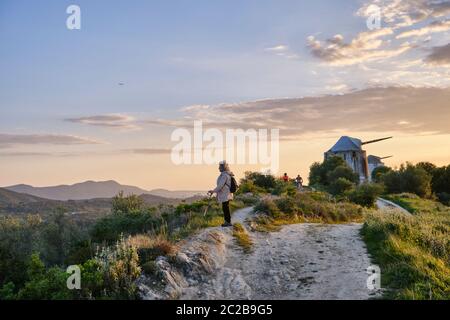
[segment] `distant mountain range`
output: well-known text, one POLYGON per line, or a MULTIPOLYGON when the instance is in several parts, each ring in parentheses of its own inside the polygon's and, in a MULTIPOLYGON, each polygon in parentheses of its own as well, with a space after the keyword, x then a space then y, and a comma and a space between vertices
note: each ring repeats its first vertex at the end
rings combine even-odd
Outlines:
POLYGON ((71 200, 83 200, 97 198, 111 198, 118 194, 121 190, 127 195, 131 194, 142 195, 142 194, 151 195, 167 198, 185 199, 200 194, 205 194, 205 192, 199 191, 173 191, 162 189, 156 189, 149 191, 133 186, 119 184, 118 182, 111 180, 107 181, 88 181, 71 185, 63 185, 44 187, 35 187, 23 184, 5 187, 4 189, 33 196, 47 199, 64 201, 71 200))
MULTIPOLYGON (((23 193, 12 191, 4 188, 0 188, 0 215, 5 214, 40 214, 44 216, 61 209, 65 212, 86 216, 86 214, 92 218, 94 218, 109 213, 112 206, 112 197, 75 200, 67 200, 67 201, 47 199, 23 193)), ((141 194, 139 197, 143 200, 144 204, 151 206, 160 205, 176 205, 184 201, 188 203, 195 201, 202 197, 194 196, 183 199, 167 198, 151 194, 141 194)))

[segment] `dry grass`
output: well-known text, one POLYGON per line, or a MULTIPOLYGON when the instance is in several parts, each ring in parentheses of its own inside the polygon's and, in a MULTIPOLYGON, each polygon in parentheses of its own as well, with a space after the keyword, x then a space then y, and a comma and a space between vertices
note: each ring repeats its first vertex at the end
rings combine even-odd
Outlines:
POLYGON ((174 243, 167 239, 166 235, 158 234, 155 235, 151 234, 141 234, 129 237, 127 241, 130 245, 134 246, 138 251, 139 258, 142 264, 146 262, 155 260, 159 256, 172 256, 176 254, 178 247, 174 243))
POLYGON ((245 228, 239 223, 235 223, 233 226, 233 235, 235 238, 239 246, 241 246, 243 250, 247 253, 251 252, 253 244, 253 242, 245 228))
POLYGON ((256 224, 255 230, 264 232, 277 231, 282 225, 309 222, 310 223, 334 223, 359 222, 363 221, 365 212, 370 210, 355 204, 347 202, 337 202, 325 194, 320 192, 306 192, 299 194, 275 198, 271 197, 262 199, 255 207, 255 211, 260 214, 253 220, 256 224))

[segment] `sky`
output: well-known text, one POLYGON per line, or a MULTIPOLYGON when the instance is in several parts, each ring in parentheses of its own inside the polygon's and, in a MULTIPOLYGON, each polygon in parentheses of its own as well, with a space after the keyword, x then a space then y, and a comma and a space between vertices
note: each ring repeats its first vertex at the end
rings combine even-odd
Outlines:
MULTIPOLYGON (((280 172, 307 177, 311 163, 323 160, 323 155, 343 134, 366 140, 392 135, 394 139, 366 146, 368 154, 393 157, 386 160, 386 165, 397 166, 404 162, 430 161, 442 166, 450 163, 450 1, 436 0, 311 1, 279 0, 114 1, 46 1, 2 0, 0 4, 0 174, 0 187, 22 183, 38 186, 70 184, 87 180, 112 180, 148 189, 159 188, 193 190, 206 190, 214 185, 218 166, 207 164, 175 165, 171 159, 171 135, 178 127, 191 130, 194 120, 202 120, 206 127, 219 129, 280 129, 280 172), (68 5, 77 4, 81 10, 81 30, 69 30, 66 25, 68 5), (368 24, 379 13, 380 27, 368 24)), ((247 170, 258 170, 260 165, 244 164, 231 167, 239 178, 247 170)))

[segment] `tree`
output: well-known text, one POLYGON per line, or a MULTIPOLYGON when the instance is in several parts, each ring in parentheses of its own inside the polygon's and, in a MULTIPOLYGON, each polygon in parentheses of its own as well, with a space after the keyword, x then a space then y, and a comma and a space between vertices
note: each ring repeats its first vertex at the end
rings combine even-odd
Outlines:
POLYGON ((424 169, 429 175, 433 176, 435 171, 437 168, 437 166, 432 163, 428 162, 420 162, 416 164, 416 168, 417 167, 424 169))
POLYGON ((436 194, 441 193, 449 193, 450 195, 450 165, 442 167, 436 168, 433 175, 431 185, 432 183, 432 189, 436 194))
POLYGON ((383 175, 381 179, 386 188, 387 192, 392 193, 398 193, 407 192, 414 193, 421 197, 427 197, 431 196, 431 182, 432 176, 427 173, 427 171, 420 166, 415 166, 410 163, 408 163, 405 165, 402 164, 398 170, 394 170, 387 173, 383 175))
POLYGON ((313 163, 310 168, 309 179, 311 185, 315 185, 328 186, 330 183, 329 179, 328 174, 334 170, 338 167, 343 166, 347 166, 346 162, 341 157, 333 156, 328 158, 321 164, 317 162, 313 163))
POLYGON ((327 173, 327 181, 330 185, 340 178, 343 178, 353 183, 358 183, 359 181, 359 177, 349 166, 345 165, 339 165, 332 171, 327 173))
POLYGON ((380 183, 382 180, 384 175, 392 171, 391 167, 381 166, 380 167, 376 167, 372 172, 371 177, 373 182, 374 181, 376 183, 380 183))
POLYGON ((331 194, 336 195, 342 195, 348 192, 353 189, 355 185, 356 184, 352 182, 345 178, 339 177, 341 178, 339 178, 332 182, 328 189, 331 194))

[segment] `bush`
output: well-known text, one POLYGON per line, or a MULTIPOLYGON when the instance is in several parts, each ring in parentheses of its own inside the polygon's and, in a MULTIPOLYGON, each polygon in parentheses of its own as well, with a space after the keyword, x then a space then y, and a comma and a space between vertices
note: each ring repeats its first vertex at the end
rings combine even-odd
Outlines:
POLYGON ((39 249, 39 234, 42 222, 39 216, 29 216, 24 219, 13 217, 0 217, 0 287, 11 281, 15 286, 19 287, 23 285, 27 279, 26 271, 31 254, 39 249))
POLYGON ((351 202, 367 207, 374 207, 376 200, 383 192, 383 186, 379 184, 371 183, 365 183, 358 186, 348 194, 348 197, 351 202))
POLYGON ((113 198, 112 203, 112 212, 115 213, 131 214, 140 212, 143 206, 143 200, 136 195, 132 194, 134 195, 124 196, 124 194, 122 190, 121 192, 113 198))
POLYGON ((245 176, 240 182, 240 188, 238 189, 244 188, 241 192, 271 192, 276 185, 276 180, 273 175, 256 172, 245 172, 245 176))
POLYGON ((333 171, 338 167, 347 166, 347 165, 344 159, 338 156, 332 156, 327 159, 322 163, 316 162, 312 164, 310 168, 309 179, 309 184, 313 186, 315 185, 328 186, 330 183, 329 177, 329 173, 333 171))
POLYGON ((294 184, 289 182, 287 183, 281 180, 276 180, 275 185, 271 193, 274 195, 279 195, 277 196, 284 195, 289 195, 291 196, 296 194, 297 190, 294 184))
POLYGON ((154 261, 147 261, 142 265, 142 269, 145 274, 151 276, 156 276, 157 274, 157 269, 156 262, 154 261))
POLYGON ((158 229, 163 223, 163 219, 151 211, 140 211, 142 212, 124 213, 117 213, 106 216, 98 220, 92 228, 91 233, 92 240, 95 242, 103 242, 112 243, 118 240, 121 234, 128 235, 132 235, 140 233, 145 233, 152 230, 158 229))
POLYGON ((255 206, 255 211, 260 214, 255 220, 261 224, 278 224, 295 223, 307 221, 330 223, 349 221, 361 221, 364 210, 358 205, 346 202, 335 202, 324 194, 319 192, 307 192, 298 194, 293 197, 284 196, 274 200, 266 198, 261 200, 259 204, 255 206), (266 216, 270 219, 261 219, 261 214, 266 216))
POLYGON ((382 176, 381 180, 385 186, 388 193, 398 193, 407 192, 414 193, 421 197, 431 197, 431 181, 432 177, 423 168, 419 166, 415 166, 407 162, 406 166, 402 165, 398 170, 394 170, 389 172, 382 176))
POLYGON ((441 167, 435 169, 434 172, 431 183, 433 192, 437 194, 437 195, 442 194, 446 194, 444 193, 450 194, 450 165, 448 166, 441 167))
POLYGON ((388 167, 384 166, 379 166, 381 167, 376 167, 372 172, 371 177, 373 182, 377 183, 381 183, 384 175, 392 171, 392 169, 388 167))
POLYGON ((100 252, 96 255, 95 260, 99 265, 103 275, 103 281, 106 294, 115 299, 133 299, 137 298, 137 288, 135 284, 135 281, 141 273, 141 269, 139 265, 139 258, 136 248, 128 244, 126 240, 121 237, 114 247, 103 247, 100 252))
POLYGON ((277 217, 281 215, 281 212, 277 205, 276 205, 272 199, 268 198, 264 198, 254 207, 254 211, 258 213, 265 213, 273 217, 277 217))
POLYGON ((440 202, 448 206, 450 206, 450 194, 445 192, 440 192, 442 193, 438 193, 437 196, 440 202))
POLYGON ((16 298, 22 300, 59 300, 63 299, 65 300, 74 298, 74 292, 67 288, 66 282, 69 275, 63 270, 57 267, 53 267, 47 270, 44 264, 40 259, 38 254, 32 254, 27 269, 28 280, 23 287, 19 291, 16 298))
POLYGON ((343 178, 353 183, 358 183, 359 181, 359 177, 349 166, 345 165, 341 165, 336 167, 333 171, 328 172, 327 177, 327 181, 329 185, 330 185, 340 178, 343 178))
POLYGON ((338 179, 332 182, 328 188, 328 190, 331 194, 336 196, 339 195, 343 195, 348 192, 354 188, 355 184, 345 178, 338 178, 338 179))

